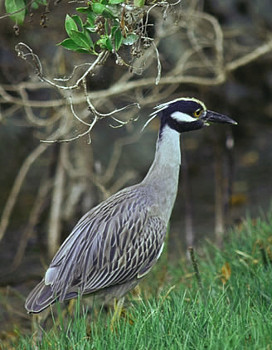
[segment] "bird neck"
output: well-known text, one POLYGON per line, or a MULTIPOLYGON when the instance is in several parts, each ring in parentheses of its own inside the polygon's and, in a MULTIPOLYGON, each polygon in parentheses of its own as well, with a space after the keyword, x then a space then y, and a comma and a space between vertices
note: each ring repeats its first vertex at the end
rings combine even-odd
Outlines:
POLYGON ((163 213, 159 213, 165 218, 166 224, 169 220, 176 196, 177 192, 180 165, 181 161, 180 146, 180 134, 166 125, 161 128, 156 146, 156 151, 154 160, 146 176, 142 182, 142 184, 151 187, 152 192, 154 195, 155 201, 157 201, 159 206, 162 210, 163 213))

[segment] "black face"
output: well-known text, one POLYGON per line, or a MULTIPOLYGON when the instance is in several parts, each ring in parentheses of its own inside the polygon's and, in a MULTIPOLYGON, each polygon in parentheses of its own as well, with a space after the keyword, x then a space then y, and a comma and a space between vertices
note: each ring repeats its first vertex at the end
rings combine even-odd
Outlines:
POLYGON ((166 124, 173 129, 179 132, 186 132, 194 130, 201 129, 205 125, 205 121, 198 117, 200 117, 203 110, 203 106, 196 101, 192 100, 180 100, 170 103, 168 107, 164 109, 159 113, 161 120, 161 131, 166 124), (195 121, 180 121, 175 119, 170 116, 176 112, 181 112, 195 119, 195 121))
POLYGON ((160 106, 158 106, 162 108, 158 111, 158 115, 160 115, 161 121, 160 135, 165 125, 166 125, 180 133, 200 129, 206 125, 209 125, 209 123, 216 123, 237 124, 234 120, 224 115, 211 111, 207 110, 205 106, 200 102, 196 100, 192 99, 179 99, 160 106))
POLYGON ((179 111, 188 115, 192 117, 196 117, 195 112, 199 110, 203 110, 203 106, 199 103, 197 101, 191 100, 180 100, 170 103, 168 107, 162 111, 164 113, 168 115, 170 115, 175 112, 178 111, 179 111))
POLYGON ((169 118, 168 122, 167 120, 167 125, 171 128, 175 130, 180 133, 185 132, 196 130, 200 129, 205 126, 205 122, 201 119, 196 119, 195 121, 191 122, 184 122, 176 121, 175 119, 171 118, 169 118))

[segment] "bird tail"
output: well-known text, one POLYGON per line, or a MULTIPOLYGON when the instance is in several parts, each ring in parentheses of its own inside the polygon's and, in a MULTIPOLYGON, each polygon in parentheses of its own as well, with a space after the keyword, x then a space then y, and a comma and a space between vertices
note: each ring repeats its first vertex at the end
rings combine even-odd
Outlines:
POLYGON ((30 313, 38 313, 42 311, 50 305, 55 302, 57 298, 53 293, 52 289, 50 285, 46 285, 44 279, 30 292, 30 293, 27 298, 25 303, 25 307, 29 314, 30 313))

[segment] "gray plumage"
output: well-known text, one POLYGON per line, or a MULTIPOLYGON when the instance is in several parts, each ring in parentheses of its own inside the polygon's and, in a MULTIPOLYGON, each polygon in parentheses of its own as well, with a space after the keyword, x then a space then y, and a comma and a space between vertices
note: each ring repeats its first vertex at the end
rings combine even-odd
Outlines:
MULTIPOLYGON (((203 103, 194 99, 179 99, 160 106, 155 113, 161 113, 161 126, 154 161, 143 181, 136 185, 124 189, 115 194, 85 214, 76 225, 53 259, 43 279, 30 293, 26 301, 25 306, 28 312, 36 313, 41 311, 57 300, 62 301, 81 295, 100 292, 110 298, 115 297, 119 298, 135 287, 142 277, 146 275, 157 261, 162 251, 168 223, 176 197, 180 164, 180 153, 179 136, 182 131, 187 131, 202 128, 206 122, 204 118, 209 114, 203 103), (195 110, 199 111, 200 107, 203 111, 203 119, 191 117, 195 110)), ((225 122, 234 123, 229 117, 225 122)))
POLYGON ((145 202, 145 196, 140 196, 136 186, 122 191, 111 197, 86 214, 77 224, 71 234, 63 244, 52 261, 45 277, 32 292, 27 299, 27 308, 31 313, 45 308, 56 299, 61 301, 76 297, 78 292, 82 294, 89 294, 116 285, 121 286, 120 291, 116 289, 112 296, 121 297, 129 288, 134 286, 134 280, 142 277, 148 272, 156 261, 164 240, 167 225, 158 217, 152 215, 152 206, 145 202))

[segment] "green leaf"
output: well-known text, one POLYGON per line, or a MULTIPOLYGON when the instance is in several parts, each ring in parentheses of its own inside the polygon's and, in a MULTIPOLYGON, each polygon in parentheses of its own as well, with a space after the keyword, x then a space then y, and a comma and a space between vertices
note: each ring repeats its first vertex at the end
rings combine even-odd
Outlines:
POLYGON ((39 6, 37 2, 33 2, 31 5, 31 9, 37 10, 39 6))
POLYGON ((112 35, 114 42, 115 49, 117 52, 120 48, 122 44, 123 40, 122 34, 120 28, 113 27, 112 30, 112 35))
POLYGON ((76 22, 74 21, 72 17, 70 17, 67 13, 65 21, 65 29, 69 37, 71 37, 72 33, 72 31, 77 31, 78 29, 76 22))
POLYGON ((69 38, 62 41, 63 42, 56 44, 62 46, 65 48, 65 49, 82 53, 90 53, 94 55, 98 55, 97 54, 93 48, 86 49, 77 45, 72 39, 69 38))
POLYGON ((86 39, 87 39, 88 42, 90 47, 94 48, 94 44, 87 29, 85 27, 83 30, 83 34, 84 34, 86 39))
POLYGON ((68 38, 66 39, 56 45, 60 45, 69 50, 75 51, 81 48, 72 40, 73 39, 68 38))
POLYGON ((96 23, 95 25, 96 16, 93 12, 89 12, 91 13, 88 13, 87 18, 85 25, 85 28, 92 32, 95 32, 96 30, 96 23))
POLYGON ((145 0, 134 0, 134 6, 137 7, 143 7, 145 3, 145 0))
POLYGON ((96 43, 98 45, 103 49, 106 49, 112 52, 113 48, 111 41, 108 36, 103 36, 105 37, 101 37, 96 43))
POLYGON ((59 45, 60 45, 69 50, 78 52, 83 53, 89 53, 97 55, 97 54, 93 48, 89 49, 83 48, 77 45, 72 39, 68 38, 62 41, 63 42, 56 44, 59 45))
POLYGON ((89 25, 86 26, 85 24, 85 29, 90 32, 92 33, 96 33, 97 30, 96 27, 92 26, 87 26, 89 25))
POLYGON ((92 6, 93 10, 96 14, 100 14, 101 15, 106 8, 106 6, 100 3, 93 3, 92 6))
POLYGON ((74 15, 71 17, 77 25, 77 26, 81 31, 83 28, 83 23, 81 19, 78 15, 74 15))
POLYGON ((77 10, 76 11, 78 12, 85 13, 89 11, 89 7, 79 7, 75 9, 77 10))
POLYGON ((39 8, 40 5, 44 5, 44 7, 47 3, 47 1, 45 0, 37 0, 31 3, 31 8, 35 10, 39 8))
POLYGON ((10 17, 12 20, 18 24, 22 24, 24 21, 25 16, 26 12, 26 5, 24 0, 5 0, 5 4, 6 12, 11 14, 10 17), (18 13, 13 13, 16 12, 18 13))
POLYGON ((93 12, 99 15, 102 15, 107 18, 114 18, 114 16, 112 12, 106 7, 107 6, 101 3, 96 2, 92 4, 92 6, 93 12))
POLYGON ((72 30, 71 33, 70 38, 80 47, 85 49, 90 50, 93 45, 92 41, 90 41, 90 37, 89 37, 84 33, 80 32, 76 30, 72 30))
POLYGON ((123 37, 123 44, 125 45, 129 45, 127 46, 134 44, 138 39, 139 38, 137 34, 131 33, 132 34, 128 34, 124 39, 123 37))
POLYGON ((107 2, 111 5, 114 5, 119 4, 124 2, 125 4, 125 1, 123 0, 110 0, 107 2))
POLYGON ((111 26, 111 21, 110 21, 107 19, 105 19, 104 28, 106 35, 110 35, 111 31, 111 27, 110 24, 111 26))
MULTIPOLYGON (((72 17, 67 14, 66 17, 65 24, 65 28, 68 35, 76 45, 80 48, 88 50, 94 48, 94 45, 92 40, 89 34, 86 29, 85 27, 84 29, 83 23, 80 17, 76 15, 72 16, 72 17), (79 31, 78 28, 82 29, 84 31, 79 31)), ((71 42, 68 42, 68 45, 72 45, 71 42)))

